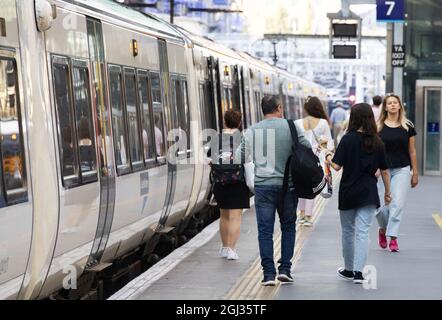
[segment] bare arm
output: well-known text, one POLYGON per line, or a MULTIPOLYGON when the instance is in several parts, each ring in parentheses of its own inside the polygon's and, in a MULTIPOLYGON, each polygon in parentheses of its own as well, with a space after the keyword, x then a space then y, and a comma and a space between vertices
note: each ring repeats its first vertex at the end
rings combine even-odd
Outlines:
POLYGON ((389 204, 391 201, 390 181, 390 175, 388 170, 380 170, 383 182, 385 187, 385 191, 384 198, 385 204, 389 204))
POLYGON ((342 167, 342 166, 339 165, 335 163, 331 162, 331 165, 335 171, 340 171, 342 167))
POLYGON ((418 177, 417 158, 417 154, 415 146, 415 137, 411 137, 410 139, 409 137, 409 151, 411 162, 411 168, 413 173, 411 181, 411 184, 412 188, 416 187, 418 184, 418 177))
POLYGON ((328 152, 325 157, 325 160, 327 164, 330 164, 332 168, 336 171, 340 171, 342 168, 343 167, 339 165, 331 161, 331 160, 333 157, 333 153, 329 152, 328 152))

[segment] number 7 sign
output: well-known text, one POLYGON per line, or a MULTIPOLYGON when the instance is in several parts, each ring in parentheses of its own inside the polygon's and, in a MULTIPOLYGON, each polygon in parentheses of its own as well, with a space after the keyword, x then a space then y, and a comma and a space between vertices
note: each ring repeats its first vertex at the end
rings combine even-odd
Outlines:
POLYGON ((390 22, 403 22, 405 18, 404 15, 404 0, 377 0, 377 21, 390 22))

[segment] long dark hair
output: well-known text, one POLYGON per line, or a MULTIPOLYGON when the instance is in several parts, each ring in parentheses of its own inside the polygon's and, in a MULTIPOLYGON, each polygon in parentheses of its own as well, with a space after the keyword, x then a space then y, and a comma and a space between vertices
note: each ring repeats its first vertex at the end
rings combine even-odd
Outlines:
POLYGON ((376 123, 374 119, 374 115, 370 105, 364 103, 360 103, 355 105, 351 108, 350 118, 348 128, 348 132, 356 132, 359 130, 361 130, 363 134, 363 146, 364 150, 368 152, 372 152, 381 149, 383 145, 383 143, 378 134, 376 123))
POLYGON ((329 120, 327 115, 324 109, 323 105, 318 97, 312 97, 308 98, 304 105, 304 108, 307 114, 313 117, 321 119, 329 120))

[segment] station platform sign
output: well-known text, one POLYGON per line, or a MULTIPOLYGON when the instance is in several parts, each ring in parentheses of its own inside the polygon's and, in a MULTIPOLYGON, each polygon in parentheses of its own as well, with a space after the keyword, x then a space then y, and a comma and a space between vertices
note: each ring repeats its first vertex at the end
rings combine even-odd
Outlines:
POLYGON ((405 0, 377 0, 377 22, 403 22, 405 19, 405 6, 404 4, 405 0))

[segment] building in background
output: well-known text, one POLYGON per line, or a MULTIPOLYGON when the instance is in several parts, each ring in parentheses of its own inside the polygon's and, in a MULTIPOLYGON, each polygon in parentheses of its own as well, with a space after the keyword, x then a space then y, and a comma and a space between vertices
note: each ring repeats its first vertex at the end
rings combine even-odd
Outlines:
MULTIPOLYGON (((405 46, 405 66, 403 70, 403 76, 393 81, 398 81, 402 90, 402 97, 407 109, 408 115, 415 123, 417 132, 416 141, 418 156, 418 161, 421 172, 426 175, 442 175, 442 142, 441 135, 442 111, 442 0, 430 0, 426 1, 405 1, 405 22, 401 24, 395 24, 396 32, 401 36, 399 40, 405 46)), ((391 70, 391 51, 386 60, 391 70)), ((398 87, 394 83, 388 87, 398 87)), ((389 46, 396 42, 389 41, 389 46)))
POLYGON ((341 1, 310 0, 302 1, 276 0, 272 6, 267 9, 271 11, 270 17, 266 18, 264 7, 259 7, 261 0, 253 2, 254 7, 248 8, 252 1, 244 1, 245 26, 248 33, 239 34, 211 33, 209 37, 234 49, 247 52, 269 63, 321 84, 328 88, 331 111, 337 100, 349 104, 356 102, 365 102, 370 103, 373 95, 381 95, 385 93, 385 86, 386 62, 384 58, 387 53, 386 24, 376 22, 376 6, 352 6, 352 10, 359 14, 362 19, 362 54, 361 59, 329 59, 329 27, 330 23, 327 17, 327 11, 332 10, 339 11, 341 1), (257 30, 263 30, 268 35, 258 34, 257 30), (287 10, 292 2, 292 9, 296 4, 296 10, 287 10))

